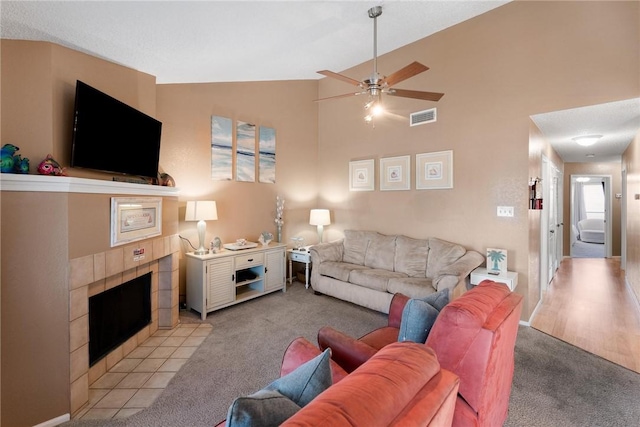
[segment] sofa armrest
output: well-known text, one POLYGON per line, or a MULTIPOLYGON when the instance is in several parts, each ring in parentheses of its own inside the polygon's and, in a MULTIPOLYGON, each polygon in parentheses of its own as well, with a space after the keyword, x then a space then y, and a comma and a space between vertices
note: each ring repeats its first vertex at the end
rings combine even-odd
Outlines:
POLYGON ((433 282, 435 289, 439 291, 445 288, 448 288, 452 290, 461 283, 463 283, 471 271, 483 264, 485 259, 481 254, 475 251, 469 250, 460 258, 455 262, 439 271, 437 276, 433 282), (456 278, 451 278, 450 276, 454 276, 456 278))
POLYGON ((400 329, 402 318, 402 314, 405 306, 410 298, 402 293, 396 293, 393 297, 390 305, 388 319, 388 326, 400 329))
POLYGON ((331 327, 325 326, 318 331, 318 343, 322 351, 327 348, 331 348, 331 358, 347 372, 350 373, 360 366, 375 354, 379 350, 365 343, 347 335, 331 327))
POLYGON ((314 265, 318 265, 323 262, 328 261, 333 261, 338 262, 342 261, 343 253, 343 240, 336 241, 314 245, 310 248, 311 260, 314 265))
MULTIPOLYGON (((284 376, 292 372, 300 366, 317 356, 322 352, 310 342, 303 337, 299 337, 291 342, 285 351, 281 365, 280 376, 284 376)), ((333 385, 338 382, 349 374, 334 361, 330 361, 333 385)))

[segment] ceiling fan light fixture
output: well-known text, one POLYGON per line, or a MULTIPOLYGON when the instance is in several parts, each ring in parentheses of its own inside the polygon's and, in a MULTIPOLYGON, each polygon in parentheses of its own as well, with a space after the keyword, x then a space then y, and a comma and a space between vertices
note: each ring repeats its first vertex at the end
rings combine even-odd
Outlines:
POLYGON ((584 136, 580 136, 572 138, 573 142, 574 141, 578 144, 585 147, 590 146, 594 144, 601 138, 602 138, 602 135, 582 135, 584 136))

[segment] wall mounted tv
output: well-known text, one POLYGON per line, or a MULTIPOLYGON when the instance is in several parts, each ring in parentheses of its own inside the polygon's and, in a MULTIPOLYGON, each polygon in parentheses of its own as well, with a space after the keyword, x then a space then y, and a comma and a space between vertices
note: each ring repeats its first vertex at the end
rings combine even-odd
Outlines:
POLYGON ((87 168, 106 172, 146 177, 155 179, 158 175, 158 169, 162 123, 134 108, 96 89, 81 81, 77 81, 75 99, 71 161, 71 167, 87 168))

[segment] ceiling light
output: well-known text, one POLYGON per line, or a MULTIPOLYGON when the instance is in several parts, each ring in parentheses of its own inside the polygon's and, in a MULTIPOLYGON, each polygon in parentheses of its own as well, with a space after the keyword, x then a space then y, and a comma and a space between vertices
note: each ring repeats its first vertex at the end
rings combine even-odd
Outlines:
POLYGON ((595 154, 591 153, 584 155, 588 158, 594 158, 595 156, 595 154))
POLYGON ((588 177, 580 177, 576 178, 577 183, 578 182, 582 182, 581 183, 590 181, 590 178, 588 177))
POLYGON ((582 146, 590 146, 594 144, 601 138, 602 138, 602 135, 583 135, 585 136, 581 136, 572 138, 576 143, 582 146))

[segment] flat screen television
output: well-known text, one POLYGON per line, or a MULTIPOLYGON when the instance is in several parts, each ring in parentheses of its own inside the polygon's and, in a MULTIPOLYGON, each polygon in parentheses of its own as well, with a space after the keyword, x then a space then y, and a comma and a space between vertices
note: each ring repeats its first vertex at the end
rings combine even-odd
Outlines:
POLYGON ((76 85, 71 160, 71 167, 87 168, 101 171, 157 179, 158 173, 162 122, 78 80, 76 85))

